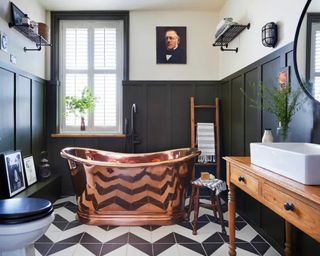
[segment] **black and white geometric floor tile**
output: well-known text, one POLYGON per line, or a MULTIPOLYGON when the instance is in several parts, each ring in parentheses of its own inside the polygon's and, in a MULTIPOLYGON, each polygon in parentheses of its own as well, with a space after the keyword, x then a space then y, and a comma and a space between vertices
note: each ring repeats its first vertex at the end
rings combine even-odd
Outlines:
MULTIPOLYGON (((204 208, 200 208, 198 223, 198 235, 192 235, 192 213, 190 222, 186 221, 175 225, 167 226, 122 226, 118 227, 110 226, 95 226, 82 224, 75 220, 76 205, 74 197, 68 197, 57 200, 54 205, 55 209, 55 219, 44 236, 35 243, 36 255, 69 256, 73 255, 78 256, 104 255, 111 256, 193 256, 201 255, 210 256, 228 256, 228 236, 221 233, 221 226, 216 223, 211 211, 204 208)), ((273 248, 248 224, 237 214, 236 225, 236 250, 238 256, 252 256, 256 255, 271 256, 279 256, 280 254, 273 248)), ((227 213, 226 206, 224 203, 224 219, 227 220, 227 213)))

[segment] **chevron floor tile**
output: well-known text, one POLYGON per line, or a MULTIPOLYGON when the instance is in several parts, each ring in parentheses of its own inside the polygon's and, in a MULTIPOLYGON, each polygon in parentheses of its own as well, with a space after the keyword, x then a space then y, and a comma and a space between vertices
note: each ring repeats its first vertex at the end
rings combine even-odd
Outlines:
MULTIPOLYGON (((55 219, 45 234, 35 243, 36 255, 41 256, 53 255, 60 256, 106 256, 195 256, 199 255, 210 256, 228 256, 228 235, 221 233, 221 227, 215 220, 211 211, 204 208, 200 208, 198 224, 198 233, 196 236, 192 235, 192 213, 190 221, 184 221, 175 225, 167 226, 95 226, 82 224, 75 220, 75 215, 77 207, 74 197, 68 197, 57 200, 54 205, 55 211, 55 219)), ((280 254, 273 248, 247 223, 237 214, 236 223, 236 243, 238 256, 279 256, 280 254)), ((227 206, 223 204, 224 217, 226 226, 228 226, 227 217, 227 206)))

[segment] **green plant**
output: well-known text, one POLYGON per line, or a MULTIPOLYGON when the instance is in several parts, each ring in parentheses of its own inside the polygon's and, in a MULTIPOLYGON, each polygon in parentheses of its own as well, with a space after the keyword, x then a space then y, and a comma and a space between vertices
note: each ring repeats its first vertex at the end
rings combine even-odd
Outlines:
POLYGON ((249 99, 251 107, 256 107, 275 115, 279 124, 281 128, 281 136, 283 140, 287 140, 289 125, 295 113, 300 110, 302 106, 306 99, 305 97, 301 97, 302 91, 300 87, 295 90, 293 90, 290 83, 277 86, 272 86, 270 87, 266 86, 262 83, 257 85, 258 92, 258 96, 256 100, 248 96, 241 87, 241 92, 249 99))
POLYGON ((82 115, 86 114, 86 113, 94 108, 96 102, 96 98, 93 95, 91 91, 87 86, 86 88, 84 88, 82 92, 81 97, 71 96, 66 96, 65 98, 66 114, 73 113, 77 115, 79 114, 82 115))

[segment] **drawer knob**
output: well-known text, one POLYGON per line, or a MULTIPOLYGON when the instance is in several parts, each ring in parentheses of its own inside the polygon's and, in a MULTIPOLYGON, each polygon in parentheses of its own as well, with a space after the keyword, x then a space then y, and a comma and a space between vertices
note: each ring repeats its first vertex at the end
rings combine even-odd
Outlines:
POLYGON ((292 211, 294 210, 294 206, 293 203, 289 203, 287 201, 284 205, 284 209, 288 211, 290 211, 288 210, 292 211))
POLYGON ((238 179, 239 182, 244 182, 245 181, 245 177, 243 176, 239 176, 238 179))

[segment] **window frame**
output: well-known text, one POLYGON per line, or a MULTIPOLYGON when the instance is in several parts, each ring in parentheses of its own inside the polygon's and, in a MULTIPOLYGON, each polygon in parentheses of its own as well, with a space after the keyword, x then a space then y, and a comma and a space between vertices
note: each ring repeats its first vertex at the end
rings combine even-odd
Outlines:
MULTIPOLYGON (((119 20, 123 21, 123 81, 129 80, 129 11, 59 11, 57 12, 51 12, 51 36, 52 40, 51 57, 51 80, 49 85, 54 85, 56 86, 54 95, 50 96, 52 100, 56 107, 51 106, 50 111, 55 115, 55 119, 54 124, 48 124, 50 130, 51 130, 55 133, 60 133, 61 110, 61 89, 59 80, 60 68, 60 41, 61 43, 60 34, 60 22, 63 20, 93 20, 110 21, 119 20)), ((96 131, 90 131, 91 134, 98 133, 102 132, 98 130, 96 131)), ((122 124, 123 120, 120 120, 120 128, 124 129, 122 124)), ((119 114, 122 118, 123 109, 121 109, 122 113, 119 114)), ((71 132, 73 131, 65 131, 65 133, 71 132)), ((52 87, 48 91, 52 91, 52 87)), ((106 131, 105 133, 111 133, 106 131)), ((123 107, 122 100, 121 102, 121 103, 123 107)))

